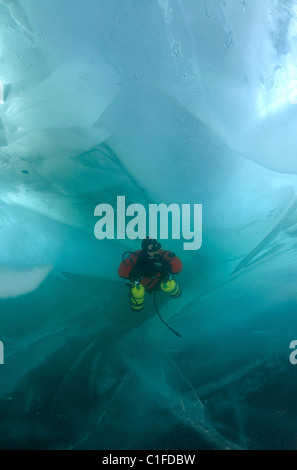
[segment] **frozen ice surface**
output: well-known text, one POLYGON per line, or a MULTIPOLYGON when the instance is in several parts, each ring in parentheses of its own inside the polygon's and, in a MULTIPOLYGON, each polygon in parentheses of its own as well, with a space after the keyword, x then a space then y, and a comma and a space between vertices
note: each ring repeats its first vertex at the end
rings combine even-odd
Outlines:
POLYGON ((0 0, 0 339, 4 347, 4 364, 0 366, 0 449, 296 449, 296 372, 289 360, 291 341, 296 339, 297 162, 296 157, 297 97, 297 1, 177 0, 73 0, 64 3, 59 0, 0 0), (127 285, 116 275, 123 251, 140 249, 139 240, 97 240, 94 235, 94 208, 101 203, 116 204, 117 196, 125 196, 127 203, 203 204, 203 244, 199 252, 183 252, 181 240, 162 241, 164 248, 176 251, 185 266, 178 278, 184 293, 178 300, 168 299, 162 291, 156 294, 161 315, 182 337, 176 338, 157 317, 150 295, 140 316, 129 311, 127 285))

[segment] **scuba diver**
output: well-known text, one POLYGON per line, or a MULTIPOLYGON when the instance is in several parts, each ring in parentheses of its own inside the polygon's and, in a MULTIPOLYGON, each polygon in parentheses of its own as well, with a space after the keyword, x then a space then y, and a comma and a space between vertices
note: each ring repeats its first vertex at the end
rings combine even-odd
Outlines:
POLYGON ((181 289, 174 279, 174 275, 179 273, 182 269, 182 261, 172 252, 161 249, 161 244, 155 239, 148 237, 142 241, 142 249, 134 252, 127 252, 123 254, 123 259, 118 269, 118 273, 121 278, 130 279, 130 284, 129 297, 131 310, 135 312, 139 312, 143 310, 145 298, 145 293, 151 293, 161 289, 173 298, 177 298, 183 293, 181 289))

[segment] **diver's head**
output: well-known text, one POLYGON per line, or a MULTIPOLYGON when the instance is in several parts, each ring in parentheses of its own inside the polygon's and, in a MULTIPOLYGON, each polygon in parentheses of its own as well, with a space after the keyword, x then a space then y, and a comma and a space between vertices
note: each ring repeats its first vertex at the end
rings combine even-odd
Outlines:
POLYGON ((142 250, 146 252, 147 253, 149 257, 153 257, 157 256, 161 247, 161 245, 157 240, 152 238, 146 237, 147 238, 142 241, 142 250))

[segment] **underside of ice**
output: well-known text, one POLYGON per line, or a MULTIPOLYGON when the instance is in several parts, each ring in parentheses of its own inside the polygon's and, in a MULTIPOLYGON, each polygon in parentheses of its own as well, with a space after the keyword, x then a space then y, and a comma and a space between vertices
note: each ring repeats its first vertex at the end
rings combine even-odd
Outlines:
POLYGON ((296 372, 289 359, 291 341, 296 340, 297 161, 296 157, 297 95, 297 0, 228 0, 99 0, 62 2, 58 0, 0 0, 0 300, 1 318, 0 339, 4 347, 4 364, 0 364, 1 449, 296 449, 296 372), (161 240, 163 249, 174 250, 183 261, 183 270, 177 279, 184 291, 180 299, 168 299, 162 291, 156 293, 160 315, 182 336, 178 339, 158 318, 151 295, 146 298, 144 311, 138 316, 129 311, 128 288, 116 273, 124 251, 140 249, 140 240, 97 240, 94 235, 94 208, 103 202, 116 208, 117 196, 125 196, 126 204, 139 203, 148 208, 151 203, 203 204, 203 243, 200 251, 184 252, 182 240, 161 240))

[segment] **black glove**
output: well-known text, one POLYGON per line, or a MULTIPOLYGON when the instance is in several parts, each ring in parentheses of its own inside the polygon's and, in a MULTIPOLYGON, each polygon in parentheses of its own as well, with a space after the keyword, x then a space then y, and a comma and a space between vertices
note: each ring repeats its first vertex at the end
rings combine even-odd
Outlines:
POLYGON ((166 276, 172 273, 172 268, 170 264, 168 263, 163 263, 162 267, 162 271, 161 271, 163 276, 166 276))
POLYGON ((147 277, 152 277, 156 276, 159 271, 160 273, 160 268, 154 264, 150 265, 148 265, 143 268, 144 275, 147 277))
POLYGON ((170 264, 165 262, 156 261, 153 265, 156 273, 158 272, 162 274, 162 275, 166 275, 172 272, 172 268, 170 264))
POLYGON ((138 280, 143 277, 143 272, 142 268, 138 267, 139 266, 134 266, 130 271, 130 279, 133 280, 138 280))
POLYGON ((172 269, 170 264, 168 263, 155 262, 154 264, 146 266, 144 269, 145 275, 148 277, 153 277, 157 275, 159 272, 162 276, 166 276, 171 273, 172 269))

